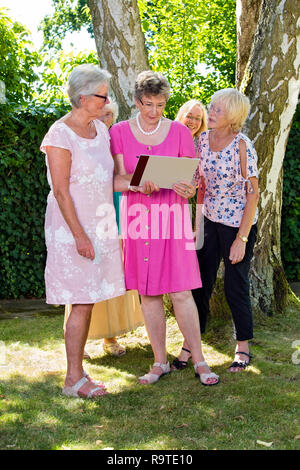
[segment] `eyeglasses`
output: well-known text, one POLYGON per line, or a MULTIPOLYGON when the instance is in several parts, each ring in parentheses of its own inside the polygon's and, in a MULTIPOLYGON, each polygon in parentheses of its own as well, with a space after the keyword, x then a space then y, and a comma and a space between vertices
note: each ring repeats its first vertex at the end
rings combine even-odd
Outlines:
POLYGON ((153 108, 157 108, 159 110, 163 110, 166 104, 166 102, 162 103, 160 103, 156 105, 153 103, 149 102, 143 103, 141 99, 139 100, 142 105, 147 109, 149 110, 153 108))
POLYGON ((93 96, 104 99, 104 103, 108 102, 109 100, 108 96, 105 96, 97 94, 92 94, 92 96, 93 96))
POLYGON ((213 112, 217 115, 220 115, 224 113, 224 110, 219 107, 212 105, 209 106, 209 111, 210 113, 213 112))

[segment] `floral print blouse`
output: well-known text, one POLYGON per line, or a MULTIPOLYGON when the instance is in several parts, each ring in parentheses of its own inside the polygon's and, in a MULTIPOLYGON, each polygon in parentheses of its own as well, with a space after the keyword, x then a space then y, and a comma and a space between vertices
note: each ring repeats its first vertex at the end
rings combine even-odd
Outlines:
MULTIPOLYGON (((209 130, 201 134, 198 147, 199 163, 199 176, 203 176, 205 181, 204 214, 211 221, 234 227, 239 227, 241 222, 246 202, 247 184, 248 181, 248 193, 254 192, 249 177, 258 177, 257 164, 257 154, 253 144, 247 136, 239 132, 228 146, 219 152, 215 152, 210 149, 209 142, 209 130), (240 140, 244 140, 246 144, 247 164, 247 178, 242 177, 241 171, 239 145, 240 140)), ((258 212, 257 209, 253 223, 257 222, 258 212)))

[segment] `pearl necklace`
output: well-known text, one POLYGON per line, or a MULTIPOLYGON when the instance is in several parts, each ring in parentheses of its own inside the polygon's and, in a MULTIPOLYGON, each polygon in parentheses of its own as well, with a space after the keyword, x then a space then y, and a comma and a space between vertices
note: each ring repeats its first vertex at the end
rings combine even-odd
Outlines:
POLYGON ((151 131, 147 132, 143 130, 141 126, 139 121, 139 117, 140 113, 138 113, 136 117, 136 120, 137 126, 141 133, 147 136, 153 135, 155 133, 159 130, 162 120, 162 118, 161 117, 155 129, 151 131))

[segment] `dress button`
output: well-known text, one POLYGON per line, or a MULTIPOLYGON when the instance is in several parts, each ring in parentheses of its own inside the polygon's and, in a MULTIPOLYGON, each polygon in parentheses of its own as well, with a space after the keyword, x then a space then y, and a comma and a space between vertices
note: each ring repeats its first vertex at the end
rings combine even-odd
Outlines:
POLYGON ((147 150, 151 150, 151 146, 147 146, 147 150))
POLYGON ((146 258, 145 256, 144 261, 147 262, 148 260, 147 256, 146 258))
POLYGON ((149 229, 149 226, 147 225, 144 227, 147 229, 149 229))
POLYGON ((149 244, 149 242, 145 242, 145 245, 148 246, 149 244))
POLYGON ((148 194, 147 197, 150 197, 151 195, 152 194, 148 194))

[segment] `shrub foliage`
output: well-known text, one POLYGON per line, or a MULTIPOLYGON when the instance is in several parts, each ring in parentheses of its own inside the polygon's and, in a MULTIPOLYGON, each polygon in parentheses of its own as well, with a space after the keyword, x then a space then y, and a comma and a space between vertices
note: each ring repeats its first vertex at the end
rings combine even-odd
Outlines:
POLYGON ((46 254, 44 236, 44 219, 47 195, 49 191, 46 175, 46 171, 44 157, 39 148, 42 139, 49 127, 63 112, 63 106, 60 108, 31 105, 26 111, 11 112, 7 115, 5 111, 6 105, 0 108, 1 141, 0 148, 0 222, 1 226, 0 239, 0 261, 1 267, 0 298, 17 298, 21 296, 33 296, 40 297, 44 295, 44 267, 46 254))

